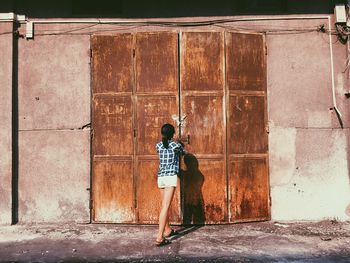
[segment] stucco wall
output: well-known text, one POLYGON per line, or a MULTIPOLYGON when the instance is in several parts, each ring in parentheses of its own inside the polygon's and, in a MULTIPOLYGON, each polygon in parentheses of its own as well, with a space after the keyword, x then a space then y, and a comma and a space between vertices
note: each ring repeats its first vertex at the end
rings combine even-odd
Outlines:
MULTIPOLYGON (((4 34, 0 36, 0 59, 1 63, 0 70, 0 120, 1 124, 0 135, 0 207, 0 224, 7 224, 11 223, 11 201, 12 163, 12 76, 13 34, 4 34)), ((13 22, 5 22, 0 24, 0 32, 11 32, 13 29, 13 22)))
POLYGON ((31 40, 19 39, 19 159, 19 222, 66 222, 70 221, 83 222, 89 221, 89 193, 88 189, 90 184, 90 130, 80 128, 90 122, 90 77, 89 36, 44 36, 31 40))
MULTIPOLYGON (((267 39, 268 51, 268 95, 270 132, 269 137, 270 177, 272 204, 272 218, 276 220, 298 220, 337 219, 346 220, 350 218, 350 191, 348 157, 349 102, 344 95, 349 86, 346 74, 341 72, 345 69, 346 53, 345 46, 336 41, 336 37, 332 38, 333 46, 336 100, 343 117, 344 129, 340 129, 340 124, 332 107, 331 72, 329 39, 327 35, 314 32, 305 34, 277 35, 268 35, 267 39)), ((303 21, 305 28, 315 23, 327 25, 327 19, 316 21, 303 21)), ((297 26, 296 22, 284 22, 284 26, 297 26)))
MULTIPOLYGON (((342 112, 345 129, 341 129, 334 111, 330 110, 332 103, 329 39, 327 34, 314 32, 299 34, 267 34, 268 57, 268 106, 270 131, 269 136, 269 157, 272 210, 272 220, 287 220, 300 219, 304 220, 334 218, 345 220, 350 218, 350 190, 348 160, 348 132, 349 123, 348 102, 343 94, 347 91, 348 81, 343 71, 346 59, 346 48, 334 38, 333 43, 336 94, 339 108, 342 112)), ((82 33, 101 31, 105 34, 143 30, 179 30, 178 28, 99 25, 76 32, 83 25, 71 24, 37 24, 35 28, 35 38, 31 40, 19 39, 19 160, 19 216, 21 222, 48 222, 89 221, 88 203, 89 197, 90 155, 90 142, 89 129, 78 129, 90 121, 90 80, 89 51, 90 39, 88 35, 57 35, 41 36, 40 33, 69 31, 82 33)), ((327 19, 288 20, 232 23, 232 27, 248 29, 289 28, 314 28, 321 24, 327 24, 327 19)), ((223 30, 223 27, 204 27, 199 30, 223 30)))

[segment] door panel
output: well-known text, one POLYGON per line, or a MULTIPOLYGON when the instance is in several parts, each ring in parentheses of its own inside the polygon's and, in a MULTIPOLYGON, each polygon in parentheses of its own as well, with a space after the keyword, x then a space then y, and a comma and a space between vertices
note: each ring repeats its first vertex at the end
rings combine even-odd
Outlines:
POLYGON ((134 218, 134 210, 133 197, 131 193, 133 192, 133 184, 132 167, 133 165, 131 160, 113 160, 110 158, 106 159, 96 159, 93 163, 93 199, 94 203, 93 216, 94 221, 99 222, 108 222, 112 223, 127 222, 133 222, 134 218))
POLYGON ((156 155, 155 148, 155 144, 161 140, 160 134, 160 130, 163 124, 168 123, 173 123, 174 121, 171 116, 178 116, 178 101, 176 95, 171 96, 157 95, 152 94, 145 96, 137 96, 137 120, 138 120, 136 124, 137 128, 137 155, 156 155))
POLYGON ((183 193, 184 197, 184 223, 189 224, 220 223, 225 222, 226 204, 226 192, 224 187, 226 184, 226 176, 223 161, 219 159, 209 159, 199 158, 197 159, 195 155, 190 154, 185 156, 184 161, 186 169, 183 171, 182 176, 184 185, 184 189, 183 193))
POLYGON ((266 64, 265 41, 263 34, 233 33, 227 32, 226 37, 226 69, 228 106, 227 113, 227 133, 228 165, 230 212, 230 222, 253 221, 270 219, 269 194, 268 155, 267 118, 266 89, 266 64))
POLYGON ((136 68, 137 92, 164 92, 168 91, 177 93, 178 91, 177 79, 178 63, 177 51, 178 41, 178 35, 175 33, 168 33, 164 32, 162 33, 142 33, 137 34, 136 43, 136 68))
POLYGON ((183 111, 186 116, 186 124, 183 130, 183 136, 189 136, 190 143, 186 146, 188 151, 199 154, 224 154, 225 145, 224 144, 225 133, 224 124, 223 101, 223 95, 214 96, 216 95, 200 95, 202 94, 190 95, 183 94, 183 111))
POLYGON ((211 91, 215 90, 218 91, 222 91, 224 83, 224 45, 222 32, 189 32, 187 33, 182 33, 181 42, 182 59, 181 62, 181 84, 182 90, 211 91))
POLYGON ((92 183, 92 197, 93 201, 92 220, 95 222, 105 222, 122 223, 135 221, 133 186, 134 182, 133 173, 134 160, 133 155, 133 105, 132 101, 133 77, 133 66, 132 47, 133 39, 131 34, 122 34, 115 36, 92 36, 92 43, 92 129, 93 133, 92 142, 92 154, 93 158, 92 167, 93 174, 92 183))
MULTIPOLYGON (((157 224, 159 220, 159 216, 161 205, 161 197, 157 185, 157 181, 158 159, 138 159, 138 170, 139 172, 137 177, 138 183, 137 199, 138 205, 138 214, 139 222, 157 224)), ((169 218, 171 223, 178 223, 182 221, 181 216, 179 202, 180 204, 180 185, 178 179, 178 184, 175 192, 170 210, 169 218)))
POLYGON ((224 42, 223 34, 219 32, 186 32, 181 35, 181 85, 181 116, 187 118, 181 130, 182 136, 189 139, 186 145, 186 150, 191 154, 185 155, 183 176, 184 202, 184 222, 189 223, 219 223, 227 221, 226 162, 226 142, 224 100, 224 42))
POLYGON ((228 117, 230 121, 228 126, 229 130, 229 137, 232 143, 228 145, 228 150, 230 154, 267 153, 267 140, 265 112, 265 96, 245 96, 231 95, 229 99, 228 117))
POLYGON ((255 159, 251 158, 236 158, 230 161, 229 168, 231 176, 230 184, 231 194, 231 213, 232 211, 231 219, 237 221, 252 221, 265 220, 269 218, 268 194, 267 196, 266 191, 268 187, 267 168, 266 159, 264 158, 255 159))
MULTIPOLYGON (((159 164, 158 155, 156 151, 155 146, 161 139, 160 131, 163 124, 170 123, 175 126, 179 113, 178 86, 178 33, 140 33, 136 34, 135 60, 136 68, 136 93, 135 97, 136 105, 136 156, 137 163, 136 170, 136 194, 138 217, 138 223, 158 223, 160 204, 160 193, 157 187, 157 169, 159 164)), ((171 219, 172 223, 181 223, 180 198, 180 192, 178 188, 175 193, 172 205, 171 219)))
POLYGON ((127 92, 132 92, 133 82, 133 46, 132 42, 133 36, 130 34, 118 34, 120 35, 108 36, 93 36, 91 45, 93 54, 92 83, 93 93, 104 93, 127 92))
POLYGON ((259 34, 231 33, 226 33, 226 66, 228 74, 226 74, 227 86, 229 90, 235 90, 239 91, 246 90, 265 91, 266 89, 265 43, 263 36, 259 34))
POLYGON ((181 175, 170 211, 170 222, 191 224, 239 222, 270 219, 268 160, 266 82, 266 59, 264 34, 219 32, 184 32, 179 34, 171 32, 147 33, 120 34, 113 36, 93 36, 91 40, 92 52, 92 127, 93 131, 92 152, 92 191, 93 205, 92 216, 94 222, 133 223, 153 224, 158 222, 161 198, 157 185, 157 171, 159 163, 155 145, 160 139, 160 128, 165 123, 176 125, 179 118, 185 118, 177 132, 184 138, 188 138, 185 148, 189 153, 183 158, 181 175))
POLYGON ((133 135, 132 122, 132 101, 131 96, 124 96, 100 95, 96 94, 94 100, 94 135, 93 146, 95 155, 127 155, 131 156, 133 153, 133 140, 132 133, 133 135))

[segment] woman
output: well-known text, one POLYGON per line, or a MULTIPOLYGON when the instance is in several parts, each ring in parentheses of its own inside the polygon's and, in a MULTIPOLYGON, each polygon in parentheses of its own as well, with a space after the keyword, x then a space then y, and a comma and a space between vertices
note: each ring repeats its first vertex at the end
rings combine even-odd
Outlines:
POLYGON ((159 217, 159 229, 156 241, 156 245, 159 246, 169 243, 169 242, 166 238, 178 233, 170 227, 169 222, 169 210, 174 193, 177 185, 179 169, 179 156, 184 152, 183 145, 180 141, 176 142, 172 140, 175 133, 175 129, 173 125, 167 123, 163 125, 161 129, 162 141, 156 144, 156 148, 159 155, 159 161, 158 178, 157 183, 160 190, 162 201, 162 205, 159 217))

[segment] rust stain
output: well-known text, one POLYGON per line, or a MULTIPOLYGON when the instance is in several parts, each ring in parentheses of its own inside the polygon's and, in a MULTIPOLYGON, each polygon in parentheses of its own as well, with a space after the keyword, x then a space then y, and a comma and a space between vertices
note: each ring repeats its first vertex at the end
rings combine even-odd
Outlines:
POLYGON ((132 41, 133 37, 132 34, 120 34, 113 36, 93 36, 92 39, 93 65, 92 85, 94 93, 131 92, 133 84, 133 56, 132 41))
POLYGON ((186 114, 187 118, 187 124, 183 130, 183 136, 190 135, 191 139, 191 143, 187 147, 189 152, 199 154, 224 154, 224 138, 225 134, 223 112, 223 96, 185 96, 183 106, 183 110, 186 114))
POLYGON ((184 185, 184 223, 188 224, 192 223, 196 224, 213 223, 225 222, 226 208, 226 194, 225 190, 226 182, 226 177, 224 171, 224 160, 219 160, 201 159, 196 157, 194 154, 187 154, 184 158, 184 169, 181 174, 184 185))
POLYGON ((266 218, 268 214, 269 207, 268 206, 268 194, 267 190, 268 180, 266 173, 267 169, 266 164, 266 159, 264 158, 258 159, 241 158, 235 159, 230 163, 230 187, 232 195, 234 198, 234 202, 231 202, 230 207, 232 212, 231 217, 232 221, 236 220, 266 218))
POLYGON ((265 98, 262 96, 246 96, 232 95, 229 99, 229 106, 228 113, 230 134, 228 139, 229 141, 228 147, 230 155, 231 154, 260 153, 267 153, 267 135, 265 127, 267 121, 265 117, 265 98))
POLYGON ((155 96, 153 93, 152 96, 144 96, 138 98, 137 111, 137 142, 138 140, 137 149, 137 155, 155 155, 155 145, 160 139, 160 129, 164 123, 170 123, 175 124, 171 116, 178 112, 178 108, 177 104, 176 95, 170 96, 155 96))
MULTIPOLYGON (((157 186, 157 179, 158 159, 152 160, 139 160, 137 168, 137 186, 138 184, 137 193, 137 198, 138 220, 139 223, 158 223, 160 210, 161 206, 161 198, 159 190, 157 186)), ((181 221, 180 214, 180 202, 179 198, 180 194, 180 185, 178 179, 178 185, 176 189, 170 210, 169 218, 172 223, 177 223, 181 221)))
POLYGON ((94 131, 94 138, 93 142, 94 154, 99 155, 131 155, 133 151, 132 124, 132 101, 130 96, 121 97, 107 96, 94 98, 94 121, 93 125, 94 131))
POLYGON ((140 33, 136 35, 136 79, 137 81, 136 86, 137 92, 146 92, 155 91, 153 92, 162 91, 170 91, 177 92, 177 62, 178 58, 177 49, 178 51, 177 44, 178 38, 177 34, 171 33, 140 33))
MULTIPOLYGON (((266 65, 263 36, 258 34, 226 33, 226 44, 223 32, 190 32, 182 33, 180 62, 178 55, 178 36, 176 32, 121 34, 117 36, 97 36, 92 38, 93 56, 93 154, 104 156, 104 160, 93 161, 93 197, 96 206, 93 211, 94 221, 157 223, 161 204, 156 182, 158 161, 154 143, 160 140, 159 135, 160 127, 167 122, 177 125, 180 105, 182 118, 186 117, 186 124, 181 127, 182 137, 191 138, 185 148, 191 153, 186 156, 181 174, 183 179, 184 223, 216 223, 265 218, 269 215, 268 199, 269 193, 267 166, 266 101, 266 65), (179 102, 178 63, 181 63, 181 106, 179 102), (123 180, 129 180, 129 184, 125 188, 123 180), (225 91, 225 73, 228 87, 225 91), (261 153, 263 157, 251 157, 261 153), (229 205, 227 187, 230 194, 229 205), (225 171, 227 162, 229 170, 225 171), (226 72, 224 65, 226 60, 226 72)), ((180 190, 178 186, 171 210, 171 222, 181 223, 180 212, 180 190)))
POLYGON ((134 218, 133 205, 133 198, 131 194, 133 190, 132 163, 131 161, 114 161, 108 160, 106 161, 94 161, 93 170, 94 175, 93 178, 93 194, 94 206, 93 217, 94 221, 105 222, 116 222, 114 223, 132 222, 134 218))
POLYGON ((182 39, 183 59, 181 69, 182 67, 182 84, 183 90, 211 91, 212 90, 222 90, 224 82, 223 73, 224 53, 223 34, 219 32, 187 32, 182 34, 182 39))
POLYGON ((225 129, 224 98, 224 62, 224 41, 223 34, 218 32, 187 32, 182 34, 181 53, 181 77, 182 115, 186 116, 186 125, 182 127, 182 136, 190 138, 190 143, 185 146, 192 155, 185 157, 186 170, 183 171, 184 183, 184 223, 216 223, 225 222, 227 213, 225 154, 225 141, 226 133, 225 129))
POLYGON ((226 79, 229 90, 244 90, 265 91, 266 87, 265 82, 266 82, 265 61, 265 50, 263 36, 259 34, 226 33, 226 79))

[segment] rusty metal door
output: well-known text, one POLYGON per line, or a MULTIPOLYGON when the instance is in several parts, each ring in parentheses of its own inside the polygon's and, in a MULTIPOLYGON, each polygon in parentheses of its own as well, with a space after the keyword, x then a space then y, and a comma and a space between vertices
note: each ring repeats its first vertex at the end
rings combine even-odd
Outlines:
POLYGON ((267 114, 266 91, 266 58, 265 39, 263 34, 235 33, 226 32, 225 36, 226 42, 226 61, 227 111, 227 139, 229 190, 229 196, 230 222, 236 222, 266 220, 270 218, 268 158, 267 114))
MULTIPOLYGON (((157 223, 158 221, 161 204, 160 194, 156 183, 158 164, 158 156, 155 150, 155 144, 160 141, 160 132, 161 126, 165 123, 171 123, 175 126, 179 113, 178 86, 178 33, 140 33, 136 34, 135 52, 136 86, 135 95, 136 117, 136 169, 135 174, 137 189, 136 199, 137 205, 138 223, 157 223)), ((180 200, 180 187, 177 186, 170 212, 170 221, 174 223, 181 223, 180 200)))
POLYGON ((180 70, 181 82, 181 115, 186 121, 182 127, 182 136, 188 138, 189 142, 185 147, 191 154, 185 157, 183 174, 184 218, 184 223, 222 223, 228 221, 227 200, 226 157, 225 103, 224 36, 223 32, 182 32, 181 37, 181 54, 180 58, 181 64, 180 70))
POLYGON ((158 161, 154 146, 159 140, 160 127, 167 122, 175 124, 178 117, 185 119, 181 128, 181 136, 187 138, 186 150, 191 153, 184 157, 181 176, 181 188, 177 187, 170 216, 172 223, 220 223, 265 220, 270 218, 268 169, 266 83, 266 59, 264 34, 255 34, 220 32, 185 32, 179 33, 148 33, 120 34, 112 36, 92 36, 92 94, 93 98, 92 117, 93 130, 92 151, 93 159, 92 194, 93 202, 92 217, 94 222, 133 223, 157 223, 160 206, 160 198, 156 183, 156 176, 158 161))
MULTIPOLYGON (((166 122, 176 124, 176 118, 179 114, 178 89, 178 33, 158 33, 119 34, 114 36, 92 36, 92 70, 93 102, 92 117, 93 129, 92 152, 93 159, 92 194, 93 205, 92 218, 94 222, 133 223, 157 223, 161 204, 156 182, 157 176, 158 161, 155 145, 159 140, 160 127, 166 122)), ((174 199, 170 215, 171 223, 181 223, 180 198, 180 192, 178 186, 174 199)))
POLYGON ((133 197, 134 181, 133 172, 135 160, 134 161, 133 125, 134 121, 133 112, 133 36, 130 34, 121 34, 116 36, 94 36, 91 41, 93 54, 92 59, 92 126, 93 130, 92 151, 93 158, 92 163, 93 176, 92 179, 92 198, 93 204, 92 217, 94 222, 131 222, 135 221, 134 196, 133 197))

